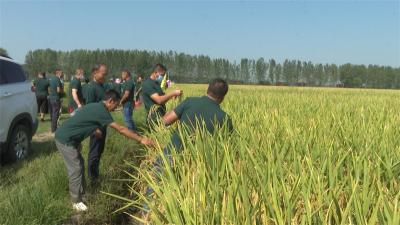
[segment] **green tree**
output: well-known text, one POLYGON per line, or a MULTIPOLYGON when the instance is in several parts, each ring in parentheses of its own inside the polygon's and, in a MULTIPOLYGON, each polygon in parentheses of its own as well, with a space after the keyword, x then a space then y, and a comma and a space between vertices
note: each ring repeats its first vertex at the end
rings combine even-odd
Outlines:
MULTIPOLYGON (((25 59, 25 67, 29 74, 35 75, 40 71, 51 73, 57 68, 63 69, 67 80, 72 76, 76 68, 83 68, 88 77, 93 65, 99 63, 107 63, 109 71, 108 77, 118 77, 122 69, 129 69, 133 73, 139 73, 145 76, 150 74, 152 65, 156 63, 162 63, 166 65, 171 79, 177 82, 193 82, 204 83, 215 77, 222 77, 233 83, 267 83, 276 84, 280 82, 286 82, 291 85, 297 83, 304 83, 310 86, 333 86, 337 83, 342 82, 348 87, 393 88, 400 88, 400 69, 387 66, 371 65, 366 66, 362 65, 346 64, 342 65, 330 64, 325 65, 286 59, 282 64, 278 63, 273 59, 266 61, 262 57, 257 60, 243 58, 238 63, 221 58, 212 59, 206 55, 195 56, 171 51, 165 52, 111 49, 103 50, 89 50, 81 49, 69 51, 56 51, 49 49, 40 49, 27 52, 25 59)), ((0 48, 0 53, 7 52, 0 48)))
POLYGON ((268 71, 269 77, 271 84, 276 83, 275 74, 276 61, 274 59, 270 59, 269 64, 269 73, 268 71))
POLYGON ((0 56, 10 57, 9 56, 9 55, 6 49, 0 47, 0 56))
POLYGON ((256 63, 256 73, 257 81, 260 85, 261 84, 265 82, 265 77, 267 69, 267 65, 263 58, 259 58, 256 63))

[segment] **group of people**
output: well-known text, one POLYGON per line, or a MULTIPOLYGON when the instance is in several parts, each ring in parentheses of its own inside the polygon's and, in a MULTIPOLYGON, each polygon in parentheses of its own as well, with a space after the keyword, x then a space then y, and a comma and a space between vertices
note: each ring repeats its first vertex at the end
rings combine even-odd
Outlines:
MULTIPOLYGON (((45 72, 39 72, 37 78, 33 80, 32 87, 36 94, 37 103, 41 122, 45 121, 45 115, 49 112, 51 123, 51 132, 54 133, 58 126, 62 105, 62 101, 65 96, 64 87, 63 71, 57 68, 54 76, 47 77, 45 72)), ((140 103, 141 95, 141 88, 142 76, 138 73, 135 83, 131 77, 131 74, 127 69, 122 72, 121 78, 110 78, 109 82, 102 84, 105 90, 115 90, 120 96, 122 92, 127 91, 127 95, 122 99, 124 103, 123 105, 125 120, 128 126, 131 130, 138 131, 137 128, 132 119, 132 115, 134 103, 140 103)), ((86 102, 86 87, 88 87, 89 79, 84 77, 84 70, 80 68, 75 70, 75 75, 71 78, 68 96, 69 96, 68 111, 72 117, 86 102)))
MULTIPOLYGON (((75 76, 70 85, 70 111, 72 116, 55 129, 55 139, 56 145, 64 160, 69 179, 69 190, 74 209, 78 211, 87 211, 87 206, 83 202, 82 197, 85 191, 84 161, 81 152, 83 140, 90 136, 88 160, 88 174, 91 184, 98 184, 100 159, 104 150, 108 126, 114 129, 119 133, 144 145, 150 146, 154 145, 154 140, 141 136, 132 118, 134 103, 138 92, 142 92, 143 103, 147 112, 146 120, 151 132, 154 125, 161 122, 168 126, 180 120, 182 124, 192 130, 199 124, 198 120, 204 121, 205 127, 209 132, 214 132, 215 126, 222 126, 226 123, 229 130, 233 129, 230 117, 221 109, 220 105, 228 91, 228 85, 223 79, 215 79, 210 82, 205 96, 187 98, 173 110, 167 113, 165 104, 171 99, 182 96, 183 92, 177 89, 166 94, 160 86, 166 75, 167 68, 161 64, 156 64, 152 69, 150 76, 143 81, 141 76, 136 80, 141 82, 141 87, 135 89, 135 83, 132 78, 131 73, 127 70, 122 71, 121 78, 123 82, 120 88, 106 84, 107 67, 104 63, 93 66, 92 73, 92 79, 85 87, 84 93, 80 82, 84 72, 78 68, 75 76), (120 105, 122 105, 126 127, 115 123, 110 113, 120 105)), ((48 85, 49 95, 57 93, 59 98, 63 87, 56 82, 62 77, 62 73, 54 78, 50 78, 48 84, 36 82, 36 90, 39 97, 39 90, 48 85)), ((164 154, 170 154, 172 150, 180 151, 183 147, 178 132, 174 132, 170 143, 164 150, 164 154)), ((53 104, 58 99, 53 97, 50 101, 52 105, 52 110, 57 110, 58 105, 53 109, 53 104)), ((157 159, 154 167, 161 167, 160 159, 157 159)))
POLYGON ((64 94, 63 73, 62 69, 55 69, 55 75, 47 78, 45 72, 39 72, 37 79, 33 81, 33 87, 35 91, 37 100, 38 109, 40 116, 41 121, 44 121, 45 115, 49 110, 51 121, 51 130, 53 134, 56 131, 61 109, 61 104, 62 104, 61 100, 64 94))

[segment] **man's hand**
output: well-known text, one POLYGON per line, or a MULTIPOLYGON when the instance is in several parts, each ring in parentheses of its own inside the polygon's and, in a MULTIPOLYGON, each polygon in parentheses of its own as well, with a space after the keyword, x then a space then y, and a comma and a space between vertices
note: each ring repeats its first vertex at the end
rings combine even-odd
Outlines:
POLYGON ((101 130, 98 128, 97 128, 94 133, 95 137, 98 139, 102 138, 103 135, 102 134, 101 130))
POLYGON ((113 123, 109 124, 110 127, 116 130, 123 135, 129 138, 133 139, 142 144, 148 146, 155 146, 154 141, 146 137, 142 137, 135 132, 134 132, 130 130, 126 127, 120 125, 115 122, 111 122, 113 123))
POLYGON ((155 144, 153 140, 149 138, 145 137, 143 137, 140 142, 142 145, 150 146, 154 146, 155 144))
POLYGON ((173 91, 173 93, 175 97, 181 96, 183 93, 183 91, 181 90, 177 90, 173 91))
POLYGON ((160 104, 158 105, 164 104, 169 100, 176 97, 181 96, 183 94, 182 90, 177 90, 170 92, 167 94, 161 96, 157 93, 152 94, 150 97, 155 103, 160 104))
POLYGON ((77 148, 77 151, 80 153, 82 150, 82 144, 80 143, 77 148))
POLYGON ((76 89, 72 89, 72 97, 75 102, 76 103, 78 108, 81 108, 82 106, 82 105, 78 97, 78 90, 76 89))

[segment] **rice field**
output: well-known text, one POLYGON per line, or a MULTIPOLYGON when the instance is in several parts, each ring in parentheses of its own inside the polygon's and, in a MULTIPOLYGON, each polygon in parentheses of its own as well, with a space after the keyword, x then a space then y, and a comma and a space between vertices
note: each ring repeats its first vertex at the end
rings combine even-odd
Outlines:
MULTIPOLYGON (((127 183, 132 195, 123 196, 126 206, 119 210, 126 211, 133 208, 141 208, 144 202, 151 208, 147 218, 150 224, 328 224, 400 224, 400 92, 387 90, 306 88, 247 86, 232 86, 222 106, 232 118, 236 132, 230 135, 222 130, 214 134, 210 134, 199 131, 189 137, 182 132, 185 147, 182 152, 173 154, 174 162, 172 166, 167 166, 159 178, 151 172, 152 164, 156 157, 162 157, 163 147, 167 145, 172 132, 176 127, 159 127, 157 132, 150 135, 157 140, 158 145, 156 149, 148 149, 146 159, 139 165, 130 165, 135 169, 136 173, 128 173, 132 179, 127 183), (154 193, 151 197, 143 194, 146 187, 154 188, 154 193)), ((184 92, 185 97, 203 95, 206 90, 206 85, 178 85, 184 92)), ((176 100, 167 104, 170 110, 180 102, 176 100)), ((132 218, 142 222, 143 218, 133 213, 132 218)))

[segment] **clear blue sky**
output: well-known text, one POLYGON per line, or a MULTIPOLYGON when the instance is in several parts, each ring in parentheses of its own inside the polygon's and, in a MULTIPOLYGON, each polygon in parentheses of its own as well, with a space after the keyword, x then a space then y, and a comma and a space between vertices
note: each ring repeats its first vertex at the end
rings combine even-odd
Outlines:
POLYGON ((18 61, 23 63, 26 51, 41 48, 50 48, 58 50, 110 48, 156 50, 184 52, 190 54, 201 54, 233 60, 239 60, 243 57, 252 58, 274 58, 281 62, 284 58, 306 60, 310 60, 316 63, 333 63, 376 64, 400 67, 400 1, 294 1, 221 1, 217 2, 207 1, 188 2, 176 1, 139 2, 135 1, 10 1, 0 0, 0 46, 7 49, 10 55, 18 61))

